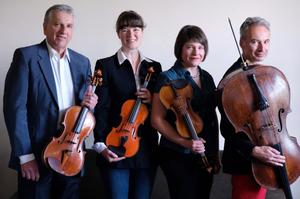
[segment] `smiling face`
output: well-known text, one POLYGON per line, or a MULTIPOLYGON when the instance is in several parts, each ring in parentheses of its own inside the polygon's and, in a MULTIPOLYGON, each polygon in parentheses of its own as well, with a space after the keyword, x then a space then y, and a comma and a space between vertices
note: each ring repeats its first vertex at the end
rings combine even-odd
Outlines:
POLYGON ((118 31, 118 36, 121 41, 122 45, 122 49, 126 51, 129 50, 129 51, 133 50, 137 50, 140 47, 141 41, 143 34, 143 29, 139 27, 124 27, 118 31))
POLYGON ((243 51, 243 55, 246 60, 251 61, 249 62, 253 64, 256 63, 261 62, 265 59, 268 54, 269 47, 270 43, 270 31, 265 27, 261 25, 254 25, 250 26, 245 35, 240 41, 240 45, 243 51))
POLYGON ((194 67, 199 65, 203 60, 205 56, 205 51, 204 46, 200 43, 196 41, 188 41, 183 45, 181 55, 182 64, 186 67, 194 67))
POLYGON ((44 35, 45 35, 47 40, 51 47, 57 51, 60 54, 64 53, 70 40, 71 40, 73 33, 74 16, 70 13, 68 13, 64 11, 53 11, 50 15, 48 21, 44 23, 43 27, 44 31, 44 35))

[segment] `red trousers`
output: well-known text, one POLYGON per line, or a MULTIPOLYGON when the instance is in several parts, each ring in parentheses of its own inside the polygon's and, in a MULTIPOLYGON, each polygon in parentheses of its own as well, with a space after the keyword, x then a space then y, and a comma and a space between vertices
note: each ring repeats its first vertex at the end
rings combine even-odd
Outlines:
POLYGON ((246 175, 232 175, 232 180, 231 178, 232 186, 232 199, 265 199, 267 190, 259 185, 252 176, 246 175))

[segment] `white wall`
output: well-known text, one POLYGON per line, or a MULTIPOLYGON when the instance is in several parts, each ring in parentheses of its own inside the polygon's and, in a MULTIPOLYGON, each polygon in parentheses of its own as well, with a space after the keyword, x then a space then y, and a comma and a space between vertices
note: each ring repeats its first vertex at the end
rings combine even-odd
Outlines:
MULTIPOLYGON (((298 124, 300 124, 300 94, 296 88, 300 83, 297 69, 300 65, 299 57, 300 31, 298 19, 300 18, 300 0, 254 0, 250 1, 240 0, 228 0, 224 1, 212 0, 208 1, 200 0, 188 0, 184 1, 176 0, 129 0, 125 1, 117 0, 106 1, 102 0, 45 1, 33 0, 0 0, 0 23, 1 27, 0 48, 0 96, 3 97, 3 88, 5 75, 9 67, 15 48, 40 42, 43 38, 42 29, 43 16, 47 8, 56 3, 65 3, 71 5, 76 11, 76 23, 75 34, 70 46, 89 57, 93 66, 97 59, 111 55, 116 52, 120 45, 114 27, 117 16, 121 11, 131 9, 141 14, 147 24, 142 49, 145 55, 161 62, 164 69, 168 69, 174 62, 173 47, 175 39, 179 30, 183 25, 192 24, 200 26, 207 35, 210 47, 208 56, 202 67, 212 74, 217 84, 227 68, 237 59, 238 55, 227 20, 230 16, 237 36, 239 26, 244 19, 249 16, 262 16, 271 22, 272 35, 271 50, 267 59, 266 63, 277 67, 283 71, 289 80, 291 91, 291 106, 292 112, 288 115, 287 122, 289 134, 295 136, 300 140, 300 136, 298 132, 298 124)), ((0 177, 0 184, 9 188, 0 192, 0 198, 8 198, 16 189, 16 173, 6 167, 10 151, 10 146, 1 110, 0 119, 0 177)), ((291 186, 296 199, 300 197, 300 179, 291 186)), ((221 137, 221 149, 224 144, 221 137)), ((0 106, 2 111, 2 100, 0 106)))

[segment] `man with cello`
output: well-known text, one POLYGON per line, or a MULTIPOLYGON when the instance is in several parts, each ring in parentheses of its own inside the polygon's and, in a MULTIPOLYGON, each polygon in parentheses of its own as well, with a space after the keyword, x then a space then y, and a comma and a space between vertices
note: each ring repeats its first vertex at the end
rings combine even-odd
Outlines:
MULTIPOLYGON (((221 133, 225 139, 225 145, 222 159, 223 171, 232 175, 232 199, 240 199, 244 198, 253 199, 262 199, 266 197, 266 189, 258 184, 253 177, 251 165, 252 161, 257 160, 266 164, 276 166, 283 167, 285 163, 285 156, 281 155, 279 151, 269 146, 258 146, 252 143, 244 132, 237 132, 225 113, 224 104, 220 104, 219 108, 221 115, 221 122, 220 127, 221 133)), ((265 19, 258 17, 248 17, 242 24, 240 28, 240 41, 239 43, 242 50, 242 55, 226 72, 222 80, 232 77, 238 70, 242 68, 243 60, 245 60, 248 65, 260 64, 266 57, 268 53, 270 42, 270 24, 265 19)))

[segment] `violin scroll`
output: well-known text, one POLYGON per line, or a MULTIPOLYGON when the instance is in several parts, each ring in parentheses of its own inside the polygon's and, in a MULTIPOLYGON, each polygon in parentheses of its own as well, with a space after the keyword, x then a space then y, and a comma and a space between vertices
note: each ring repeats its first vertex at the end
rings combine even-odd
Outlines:
POLYGON ((94 74, 91 78, 90 83, 91 85, 96 87, 97 86, 101 86, 102 84, 103 79, 102 76, 102 71, 99 69, 98 69, 94 71, 94 74))

